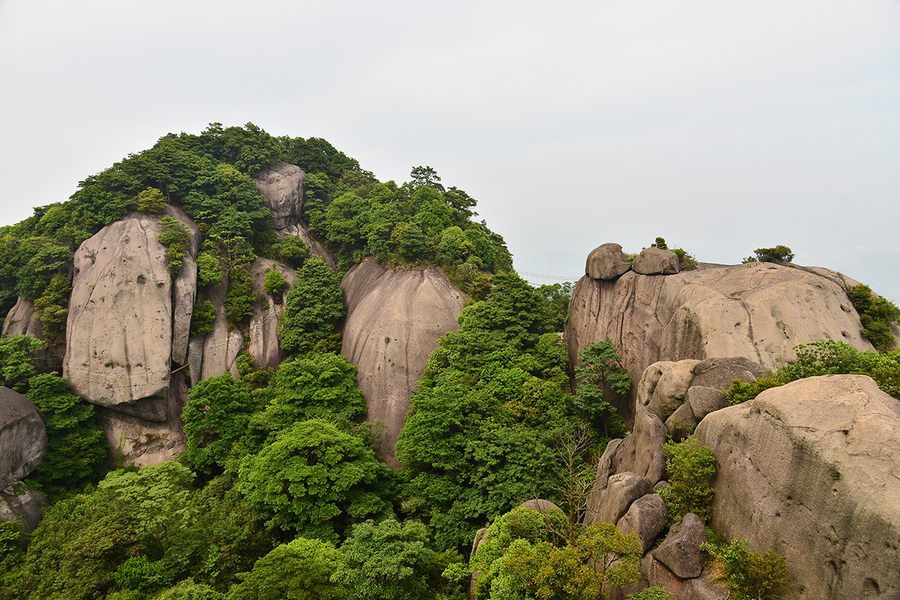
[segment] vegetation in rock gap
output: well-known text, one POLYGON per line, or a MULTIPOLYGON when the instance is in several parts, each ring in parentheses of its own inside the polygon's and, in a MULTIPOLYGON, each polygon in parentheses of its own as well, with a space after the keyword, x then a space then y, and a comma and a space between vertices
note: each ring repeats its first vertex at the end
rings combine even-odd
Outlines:
POLYGON ((660 492, 667 505, 670 525, 680 520, 688 513, 693 513, 706 523, 711 517, 714 491, 711 485, 715 472, 715 458, 710 448, 701 445, 696 438, 690 436, 679 442, 669 441, 664 446, 666 457, 666 478, 669 485, 660 492))
POLYGON ((655 241, 651 246, 652 247, 664 250, 669 250, 676 254, 679 260, 679 269, 682 271, 694 270, 698 268, 698 263, 693 255, 681 248, 668 248, 667 244, 664 238, 658 236, 655 241))
POLYGON ((627 395, 632 385, 631 377, 624 367, 621 356, 616 353, 616 349, 612 342, 607 339, 586 347, 579 354, 580 364, 575 367, 575 374, 578 381, 574 402, 575 407, 596 427, 602 427, 606 437, 620 437, 624 435, 624 423, 611 402, 607 399, 610 393, 623 397, 627 395))
POLYGON ((774 600, 787 597, 790 574, 785 561, 785 557, 769 550, 761 554, 748 550, 746 540, 735 540, 729 545, 720 545, 709 543, 702 544, 701 548, 710 554, 719 563, 733 598, 737 600, 774 600))

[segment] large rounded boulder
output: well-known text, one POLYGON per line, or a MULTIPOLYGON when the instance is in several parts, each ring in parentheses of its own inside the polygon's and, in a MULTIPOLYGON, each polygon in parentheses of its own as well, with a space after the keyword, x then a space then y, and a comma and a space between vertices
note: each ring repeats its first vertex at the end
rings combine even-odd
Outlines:
POLYGON ((770 549, 785 555, 793 576, 802 585, 801 598, 900 598, 900 463, 896 457, 900 442, 900 402, 879 389, 871 378, 860 375, 833 375, 804 379, 763 392, 752 401, 708 414, 695 431, 700 442, 712 449, 717 461, 712 526, 728 540, 747 539, 751 549, 761 553, 770 549))

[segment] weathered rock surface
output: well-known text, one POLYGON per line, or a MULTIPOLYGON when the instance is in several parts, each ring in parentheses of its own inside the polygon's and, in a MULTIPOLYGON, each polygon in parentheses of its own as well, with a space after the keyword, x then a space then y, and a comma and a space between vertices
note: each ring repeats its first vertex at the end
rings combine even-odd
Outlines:
POLYGON ((665 527, 668 519, 668 512, 663 498, 658 494, 649 493, 634 501, 626 513, 616 524, 617 528, 623 533, 627 534, 633 532, 637 533, 640 540, 642 552, 646 553, 652 546, 655 540, 665 527))
POLYGON ((283 359, 284 354, 279 345, 279 320, 284 314, 284 300, 298 278, 295 270, 268 259, 257 259, 250 268, 250 273, 254 283, 254 290, 257 295, 249 328, 249 352, 256 361, 258 369, 269 368, 276 369, 283 359), (278 270, 287 283, 281 298, 276 299, 264 289, 267 272, 272 269, 278 270))
MULTIPOLYGON (((625 366, 636 382, 648 366, 660 360, 705 359, 712 357, 743 357, 771 369, 795 360, 794 345, 832 339, 845 341, 862 350, 872 350, 871 344, 861 337, 859 319, 842 288, 831 279, 799 269, 767 263, 753 263, 733 266, 717 266, 660 277, 645 276, 630 270, 614 280, 607 281, 584 277, 576 284, 566 328, 566 337, 571 361, 577 365, 577 355, 587 346, 609 338, 623 357, 625 366)), ((627 400, 616 405, 629 422, 632 403, 627 400)))
POLYGON ((786 555, 789 568, 802 587, 800 598, 900 598, 900 489, 900 462, 896 459, 900 441, 900 402, 879 390, 871 378, 855 375, 835 375, 805 379, 765 391, 754 400, 709 414, 695 431, 701 443, 712 448, 718 462, 712 525, 727 540, 748 539, 750 549, 760 552, 771 549, 786 555))
MULTIPOLYGON (((184 280, 174 285, 164 259, 165 247, 158 242, 159 217, 143 213, 130 213, 126 218, 108 226, 83 243, 75 253, 75 271, 67 324, 64 375, 76 393, 93 403, 152 421, 164 421, 166 417, 170 368, 174 354, 183 356, 182 346, 186 346, 194 293, 188 280, 192 269, 196 280, 196 266, 189 252, 184 257, 184 280)), ((168 207, 182 223, 191 224, 181 211, 168 207)), ((192 247, 196 247, 197 229, 192 227, 192 247)))
POLYGON ((41 324, 37 317, 33 301, 19 297, 16 303, 7 315, 2 326, 2 337, 8 337, 19 335, 28 335, 36 339, 43 339, 43 329, 41 324))
POLYGON ((368 408, 367 421, 382 422, 386 426, 379 450, 390 464, 397 464, 393 457, 395 445, 405 421, 409 397, 415 387, 440 336, 458 328, 457 319, 468 297, 452 285, 439 269, 394 269, 383 266, 371 258, 351 269, 345 276, 341 284, 347 306, 347 315, 343 329, 343 344, 340 353, 358 367, 358 383, 367 401, 368 408))
POLYGON ((641 406, 645 406, 662 421, 666 420, 683 402, 694 377, 693 369, 700 361, 688 359, 674 362, 670 361, 661 361, 648 366, 642 375, 638 387, 637 403, 641 406))
POLYGON ((186 440, 183 431, 182 411, 187 402, 188 396, 186 377, 186 371, 182 370, 172 373, 169 385, 165 420, 152 422, 104 407, 97 407, 97 418, 110 446, 110 453, 106 460, 110 464, 143 466, 177 459, 177 453, 184 449, 186 440))
POLYGON ((593 250, 588 256, 586 262, 585 273, 590 277, 594 279, 605 280, 610 280, 615 278, 631 269, 631 265, 626 262, 625 258, 621 245, 613 243, 606 243, 593 250))
POLYGON ((47 449, 48 440, 45 425, 33 403, 24 396, 4 386, 0 386, 0 490, 22 479, 32 472, 42 460, 47 449))
POLYGON ((585 520, 588 525, 600 522, 615 524, 626 514, 634 501, 650 492, 652 485, 651 481, 645 477, 629 472, 622 472, 609 477, 607 484, 598 494, 593 494, 589 500, 585 520))
POLYGON ((0 522, 16 522, 26 537, 38 526, 42 517, 42 510, 47 500, 42 492, 29 489, 23 482, 17 482, 0 491, 0 522))
POLYGON ((672 527, 670 533, 659 547, 653 551, 653 556, 668 567, 677 576, 683 579, 699 577, 703 570, 705 559, 705 553, 700 549, 700 545, 708 541, 703 523, 699 517, 692 513, 688 513, 681 522, 672 527))
POLYGON ((303 205, 303 185, 306 174, 297 166, 284 163, 277 163, 260 172, 255 181, 257 188, 261 195, 267 199, 269 208, 272 214, 275 230, 281 230, 300 222, 303 205))
POLYGON ((679 261, 678 257, 674 252, 653 247, 643 249, 639 255, 635 258, 632 265, 632 269, 637 273, 645 275, 665 275, 674 274, 679 272, 679 261))
POLYGON ((244 338, 241 332, 235 328, 230 328, 224 315, 224 299, 227 293, 227 282, 223 283, 207 291, 206 296, 216 309, 216 318, 212 324, 212 330, 206 336, 191 338, 188 353, 188 362, 190 366, 191 386, 195 385, 201 380, 221 375, 230 372, 237 379, 239 375, 236 362, 238 356, 244 349, 244 338))

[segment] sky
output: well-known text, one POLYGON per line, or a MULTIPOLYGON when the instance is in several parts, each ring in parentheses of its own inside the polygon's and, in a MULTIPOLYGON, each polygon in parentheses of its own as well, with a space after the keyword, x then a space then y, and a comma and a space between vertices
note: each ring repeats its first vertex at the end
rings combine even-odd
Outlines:
POLYGON ((459 1, 451 2, 332 0, 328 2, 262 0, 0 0, 0 226, 19 222, 36 207, 67 200, 82 180, 171 132, 200 133, 211 121, 230 126, 252 122, 275 136, 323 137, 383 180, 407 181, 412 166, 430 165, 446 185, 459 187, 478 200, 478 216, 506 239, 518 272, 536 283, 575 280, 583 274, 586 254, 604 242, 618 242, 626 252, 638 252, 660 236, 704 262, 736 264, 759 248, 785 244, 795 252, 795 263, 840 270, 900 304, 900 0, 808 0, 736 2, 720 0, 459 1))

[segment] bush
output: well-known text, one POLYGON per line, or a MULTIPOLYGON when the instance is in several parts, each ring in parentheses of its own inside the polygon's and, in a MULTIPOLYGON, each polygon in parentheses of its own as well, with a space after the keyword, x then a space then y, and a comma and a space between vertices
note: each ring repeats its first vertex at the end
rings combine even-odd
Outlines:
POLYGON ((276 304, 281 304, 283 299, 283 292, 287 286, 287 282, 282 275, 279 270, 275 268, 271 268, 266 271, 266 276, 264 284, 265 291, 272 296, 276 304))
POLYGON ((158 237, 158 241, 167 248, 165 255, 167 266, 172 277, 176 277, 180 271, 183 263, 183 258, 190 240, 190 229, 185 225, 174 218, 169 216, 165 216, 159 221, 160 231, 158 237))
POLYGON ((701 548, 711 554, 722 567, 733 598, 737 600, 757 600, 776 599, 786 597, 790 574, 785 562, 785 557, 770 550, 762 554, 748 551, 746 540, 735 540, 730 544, 721 546, 709 543, 702 544, 701 548))
POLYGON ((860 284, 848 290, 848 296, 859 315, 863 328, 860 332, 881 352, 893 349, 896 344, 896 340, 891 329, 891 323, 900 320, 900 309, 890 301, 882 297, 876 296, 868 286, 860 284))
POLYGON ((254 293, 252 277, 245 269, 233 269, 229 281, 229 289, 224 300, 224 309, 225 315, 233 325, 238 326, 247 325, 253 313, 253 304, 256 298, 254 293))
POLYGON ((778 245, 773 248, 759 248, 754 251, 755 257, 749 257, 743 260, 744 263, 755 262, 784 263, 790 263, 795 256, 789 247, 782 245, 778 245))
POLYGON ((221 266, 219 260, 215 255, 208 251, 201 251, 198 255, 197 259, 198 273, 198 285, 205 287, 214 286, 220 284, 223 278, 221 266))
POLYGON ((136 210, 146 212, 153 214, 162 214, 168 203, 159 188, 150 187, 139 193, 136 202, 136 210))
POLYGON ((193 337, 206 335, 212 331, 212 326, 216 316, 216 308, 210 300, 204 300, 195 304, 193 310, 191 320, 190 335, 193 337))
POLYGON ((711 516, 714 491, 711 486, 711 481, 715 473, 715 458, 710 448, 702 446, 696 438, 689 437, 679 443, 669 441, 664 446, 667 458, 666 471, 669 485, 660 492, 668 508, 670 524, 680 520, 688 513, 694 513, 706 522, 711 516))

